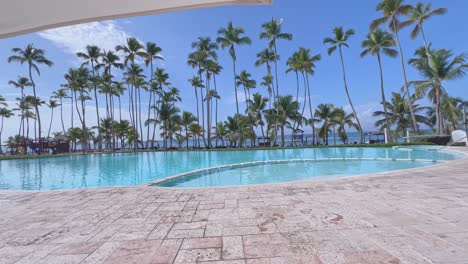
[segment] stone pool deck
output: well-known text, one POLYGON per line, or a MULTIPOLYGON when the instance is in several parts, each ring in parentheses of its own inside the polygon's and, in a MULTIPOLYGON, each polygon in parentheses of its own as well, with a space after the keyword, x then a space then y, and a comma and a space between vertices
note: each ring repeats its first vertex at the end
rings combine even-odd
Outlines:
MULTIPOLYGON (((33 192, 23 191, 0 191, 0 263, 45 263, 49 264, 82 263, 136 263, 141 264, 164 263, 262 264, 367 263, 372 264, 423 263, 468 264, 468 158, 432 167, 358 177, 260 186, 188 190, 165 189, 147 186, 135 187, 33 192)), ((456 149, 468 153, 468 147, 456 149)))

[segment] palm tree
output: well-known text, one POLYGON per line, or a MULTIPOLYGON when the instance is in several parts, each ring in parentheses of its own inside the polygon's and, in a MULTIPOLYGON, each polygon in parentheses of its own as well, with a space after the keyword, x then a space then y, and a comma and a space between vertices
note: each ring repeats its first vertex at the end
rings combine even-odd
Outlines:
POLYGON ((181 124, 184 128, 185 132, 186 146, 188 150, 189 147, 189 142, 190 132, 189 127, 197 121, 197 119, 192 113, 185 111, 183 111, 181 120, 181 124))
POLYGON ((273 63, 278 60, 280 58, 278 54, 276 56, 270 48, 265 48, 265 49, 258 53, 257 54, 257 59, 255 63, 255 66, 260 67, 258 66, 266 65, 267 70, 267 74, 263 79, 264 83, 262 83, 262 85, 267 87, 268 92, 270 96, 270 102, 272 101, 271 98, 271 94, 273 94, 273 98, 275 98, 275 90, 273 86, 273 78, 271 72, 271 63, 273 63))
MULTIPOLYGON (((158 114, 157 109, 159 109, 159 106, 161 102, 161 96, 163 93, 164 88, 170 86, 171 84, 169 81, 169 75, 164 69, 160 68, 156 68, 156 69, 153 75, 154 82, 153 83, 152 90, 154 90, 155 94, 155 95, 152 108, 154 110, 153 113, 153 118, 154 120, 158 120, 158 114), (156 94, 158 98, 156 100, 156 94)), ((155 134, 158 122, 153 122, 152 144, 155 140, 155 134)), ((198 100, 197 103, 198 105, 198 100)))
MULTIPOLYGON (((223 68, 217 61, 210 60, 208 64, 207 65, 207 72, 211 75, 213 79, 214 91, 218 94, 216 78, 221 72, 223 68)), ((214 98, 215 100, 215 124, 219 123, 218 122, 218 102, 220 98, 219 96, 218 98, 214 98)), ((218 140, 216 137, 216 147, 218 144, 218 140)), ((218 129, 215 125, 215 133, 217 134, 216 130, 218 129)), ((210 108, 213 109, 213 107, 210 108)))
POLYGON ((252 115, 256 121, 256 123, 260 125, 261 127, 262 136, 264 137, 265 135, 264 130, 263 113, 267 106, 268 100, 269 102, 268 98, 264 97, 260 94, 258 93, 254 93, 252 99, 249 104, 249 106, 248 113, 252 115))
POLYGON ((299 72, 302 66, 299 60, 298 55, 299 55, 298 52, 294 52, 288 59, 286 63, 287 64, 289 68, 286 71, 286 73, 294 72, 296 76, 296 101, 299 101, 299 72))
POLYGON ((167 141, 168 137, 172 141, 171 133, 171 129, 173 125, 173 121, 174 117, 181 111, 170 102, 164 101, 160 104, 160 108, 158 110, 161 122, 162 122, 162 126, 163 132, 160 134, 163 136, 164 142, 164 147, 167 148, 167 141))
POLYGON ((248 110, 249 106, 250 97, 250 93, 249 90, 256 87, 256 81, 252 79, 251 78, 251 74, 244 70, 240 72, 241 73, 237 76, 236 77, 236 83, 237 87, 242 86, 243 86, 244 90, 246 107, 246 111, 248 110))
MULTIPOLYGON (((99 103, 97 93, 97 77, 99 74, 98 69, 101 65, 100 66, 99 60, 102 55, 101 50, 99 47, 92 45, 86 45, 86 52, 79 52, 75 54, 79 57, 85 60, 82 66, 86 65, 90 65, 91 69, 92 78, 91 80, 93 87, 96 112, 98 127, 100 126, 99 103)), ((101 135, 98 129, 98 142, 102 141, 101 135)), ((102 148, 101 143, 98 144, 98 149, 101 150, 102 148)))
POLYGON ((275 103, 275 110, 269 110, 276 114, 276 122, 281 130, 281 145, 285 147, 285 127, 290 125, 290 121, 297 122, 301 117, 299 110, 299 103, 293 100, 293 97, 289 95, 290 96, 280 96, 275 103))
POLYGON ((272 83, 273 83, 271 75, 269 75, 262 77, 261 87, 262 86, 266 87, 268 94, 269 108, 271 108, 272 94, 274 90, 272 87, 272 83))
MULTIPOLYGON (((398 135, 405 136, 407 130, 412 127, 411 113, 410 113, 407 100, 409 100, 405 98, 406 93, 402 95, 393 91, 391 101, 386 103, 387 105, 388 113, 390 121, 390 124, 395 126, 396 134, 398 135)), ((423 107, 415 104, 413 99, 413 108, 416 114, 415 116, 418 123, 430 125, 430 120, 425 116, 417 113, 428 110, 428 107, 423 107)), ((385 113, 381 111, 377 111, 373 113, 373 116, 383 118, 375 121, 375 126, 380 128, 382 131, 387 126, 387 122, 385 117, 385 113)))
MULTIPOLYGON (((28 106, 30 106, 34 107, 34 109, 38 108, 44 104, 45 102, 38 97, 33 97, 35 96, 27 95, 29 96, 25 96, 25 101, 28 106)), ((37 128, 38 120, 36 115, 35 112, 33 117, 34 121, 34 138, 38 138, 36 132, 37 132, 37 128)), ((39 152, 41 152, 40 150, 39 152)))
MULTIPOLYGON (((135 64, 137 57, 145 58, 146 54, 145 53, 144 47, 137 39, 132 37, 133 38, 127 38, 126 44, 116 46, 116 51, 121 51, 125 53, 124 60, 124 64, 128 69, 126 77, 131 81, 130 97, 130 101, 132 117, 131 119, 133 125, 138 132, 138 125, 139 121, 138 116, 138 98, 139 88, 137 85, 137 80, 142 77, 143 69, 139 66, 135 64)), ((135 144, 135 148, 138 146, 135 144)), ((134 139, 137 140, 136 136, 134 139)))
POLYGON ((5 97, 4 97, 0 95, 0 105, 4 106, 8 106, 7 102, 6 101, 5 97))
POLYGON ((202 134, 203 136, 203 131, 201 126, 195 123, 193 123, 189 126, 189 130, 195 140, 196 137, 196 145, 194 142, 194 147, 200 148, 200 142, 199 138, 202 134))
POLYGON ((2 139, 1 141, 2 135, 2 134, 4 126, 4 118, 9 118, 14 115, 12 111, 8 109, 3 107, 4 108, 0 108, 0 117, 1 121, 0 130, 0 154, 2 154, 3 153, 1 145, 2 145, 2 139))
MULTIPOLYGON (((107 101, 107 96, 112 94, 110 92, 113 82, 112 77, 113 79, 112 70, 114 68, 119 69, 121 70, 125 68, 124 64, 120 63, 120 57, 115 54, 115 53, 111 51, 106 51, 108 52, 103 52, 101 59, 102 59, 102 63, 100 66, 104 67, 104 73, 100 81, 102 86, 106 86, 106 89, 110 91, 106 94, 106 99, 107 101)), ((107 116, 108 118, 113 117, 108 105, 106 101, 107 116)), ((118 87, 119 89, 122 87, 118 87)), ((119 99, 120 101, 120 96, 119 99)))
MULTIPOLYGON (((199 78, 202 79, 202 73, 205 72, 205 86, 206 90, 210 90, 209 83, 210 73, 208 70, 208 65, 212 64, 212 61, 216 61, 218 57, 216 51, 218 48, 218 44, 211 41, 211 38, 207 37, 199 37, 198 40, 192 43, 192 48, 196 50, 189 54, 187 63, 193 68, 197 68, 198 72, 199 78)), ((202 125, 203 133, 205 133, 205 129, 204 104, 204 99, 203 90, 201 90, 201 94, 200 102, 202 107, 201 112, 202 125)), ((203 134, 203 140, 206 147, 206 141, 205 134, 203 134)))
MULTIPOLYGON (((216 138, 221 140, 221 146, 224 147, 225 145, 225 137, 227 136, 228 132, 224 123, 222 122, 218 122, 216 125, 216 138)), ((218 144, 215 146, 218 147, 218 144)))
MULTIPOLYGON (((16 88, 20 88, 21 90, 21 100, 24 100, 25 95, 24 94, 24 90, 27 86, 28 87, 32 86, 32 84, 27 77, 23 77, 19 76, 18 77, 17 81, 11 80, 8 83, 16 88)), ((20 108, 21 110, 20 132, 20 134, 22 129, 22 135, 24 138, 25 133, 24 132, 25 128, 24 119, 24 108, 20 108)))
POLYGON ((353 113, 347 114, 344 110, 343 108, 335 108, 335 116, 332 120, 333 124, 338 126, 338 134, 340 138, 344 144, 348 144, 348 138, 346 130, 346 127, 353 128, 357 130, 359 129, 359 124, 356 122, 354 122, 355 117, 353 113))
MULTIPOLYGON (((40 76, 40 73, 38 65, 43 64, 50 67, 53 65, 53 62, 49 60, 45 57, 45 51, 41 49, 34 48, 33 44, 28 44, 25 49, 15 48, 11 50, 17 55, 13 55, 8 58, 8 62, 19 62, 20 64, 27 63, 28 65, 29 79, 31 82, 33 89, 33 96, 37 97, 36 89, 36 85, 34 81, 32 76, 33 70, 40 76)), ((38 105, 35 105, 35 110, 38 123, 38 132, 39 140, 41 137, 41 123, 38 105)), ((41 152, 39 149, 39 153, 41 152)))
POLYGON ((243 35, 245 32, 243 28, 239 27, 234 27, 232 22, 229 22, 226 28, 222 28, 218 30, 218 36, 216 42, 220 44, 223 49, 227 48, 229 49, 229 53, 232 59, 233 65, 234 89, 235 93, 236 105, 236 112, 239 116, 239 108, 237 87, 236 76, 237 76, 236 69, 236 63, 237 59, 235 47, 246 44, 250 45, 252 40, 248 37, 243 35))
POLYGON ((351 29, 344 31, 342 27, 337 27, 333 29, 333 37, 325 38, 323 42, 330 45, 328 49, 328 55, 333 54, 338 48, 342 69, 344 86, 347 97, 355 119, 357 123, 357 129, 359 133, 359 143, 362 144, 364 139, 362 128, 356 111, 352 102, 347 83, 346 72, 342 51, 342 47, 350 48, 347 43, 350 37, 355 34, 355 30, 351 29))
POLYGON ((392 35, 387 32, 383 31, 380 28, 374 31, 373 31, 368 34, 366 39, 362 42, 362 46, 365 50, 360 54, 361 58, 369 54, 377 57, 379 68, 380 75, 380 79, 381 97, 387 124, 385 129, 386 129, 389 140, 391 143, 390 126, 390 116, 388 116, 387 106, 387 102, 385 98, 384 82, 382 66, 381 57, 382 53, 390 57, 396 57, 398 53, 394 48, 395 44, 392 35))
MULTIPOLYGON (((301 116, 304 116, 304 113, 307 101, 308 101, 310 118, 312 120, 314 116, 313 111, 311 93, 310 89, 309 76, 315 74, 316 62, 321 60, 321 54, 311 55, 311 50, 307 48, 301 47, 297 52, 297 58, 300 65, 301 73, 303 77, 304 81, 305 88, 304 93, 304 104, 302 109, 301 116)), ((312 121, 310 124, 312 128, 312 144, 315 144, 315 127, 312 121)), ((301 121, 303 120, 298 120, 301 121)))
MULTIPOLYGON (((130 106, 131 121, 133 126, 135 127, 136 131, 138 131, 138 126, 139 122, 138 115, 138 93, 139 85, 144 85, 144 77, 142 68, 136 64, 131 64, 128 68, 127 73, 126 71, 125 76, 129 79, 131 84, 130 88, 129 97, 130 103, 129 108, 130 106)), ((134 146, 137 147, 137 145, 134 146)))
POLYGON ((442 82, 456 79, 462 77, 466 74, 465 70, 468 68, 468 64, 466 64, 466 56, 462 54, 454 56, 450 50, 442 49, 433 49, 429 45, 427 53, 424 47, 418 49, 415 53, 416 57, 409 60, 409 64, 414 66, 426 80, 412 82, 416 87, 416 94, 419 95, 426 94, 429 90, 429 97, 435 106, 436 128, 436 133, 441 134, 445 129, 443 122, 443 117, 441 111, 441 99, 446 93, 442 82))
POLYGON ((64 135, 65 133, 65 129, 63 117, 63 100, 64 98, 68 98, 68 95, 65 89, 60 89, 58 90, 53 92, 52 98, 57 99, 59 100, 60 112, 61 123, 63 132, 64 135))
POLYGON ((318 135, 319 137, 324 139, 325 146, 329 144, 329 137, 330 127, 334 125, 333 121, 337 113, 333 104, 319 104, 316 109, 315 112, 314 117, 322 122, 322 126, 319 130, 318 135))
MULTIPOLYGON (((145 64, 150 66, 150 76, 153 76, 154 72, 153 69, 154 65, 154 60, 164 60, 162 56, 159 54, 162 52, 162 48, 160 47, 155 43, 151 42, 147 42, 146 45, 144 57, 145 60, 145 64)), ((149 82, 149 87, 152 87, 149 91, 149 98, 148 109, 147 113, 149 119, 150 118, 151 112, 152 97, 154 92, 153 87, 153 83, 154 79, 152 77, 149 82)), ((150 127, 148 124, 147 129, 147 141, 146 148, 150 147, 149 146, 150 131, 150 127)))
POLYGON ((143 89, 144 91, 148 91, 148 84, 144 78, 143 74, 140 78, 136 79, 135 86, 136 92, 135 97, 136 95, 136 100, 137 122, 142 141, 141 143, 141 147, 144 148, 143 137, 142 115, 141 91, 143 89))
MULTIPOLYGON (((279 92, 278 66, 278 61, 279 59, 277 49, 277 40, 282 39, 288 40, 292 40, 292 34, 282 32, 282 25, 283 21, 281 18, 278 22, 273 16, 271 20, 261 25, 264 31, 260 33, 260 39, 265 39, 269 40, 268 46, 273 52, 273 57, 275 58, 274 62, 274 66, 276 90, 275 102, 280 95, 279 92)), ((277 130, 278 124, 275 125, 274 136, 276 142, 277 136, 277 130)), ((276 110, 279 111, 279 109, 276 110)))
POLYGON ((192 78, 188 80, 188 81, 195 91, 195 100, 197 103, 197 124, 201 125, 200 124, 200 115, 198 105, 198 89, 204 88, 205 86, 204 84, 203 86, 203 81, 197 76, 193 76, 192 78))
POLYGON ((57 102, 57 101, 50 99, 47 105, 48 105, 51 110, 51 118, 48 131, 47 137, 49 139, 52 126, 54 115, 54 109, 58 107, 60 105, 57 102))
POLYGON ((416 23, 416 24, 411 33, 411 38, 415 40, 420 33, 421 34, 426 52, 428 52, 428 44, 423 27, 423 25, 427 20, 436 15, 442 15, 447 12, 447 8, 437 8, 431 11, 431 2, 425 5, 421 2, 418 2, 408 13, 408 19, 409 19, 407 23, 416 23))
MULTIPOLYGON (((120 139, 120 145, 122 149, 125 149, 125 139, 130 137, 129 136, 132 134, 134 134, 134 130, 129 121, 127 120, 121 120, 118 122, 116 122, 115 127, 115 132, 116 136, 120 139)), ((129 141, 129 143, 131 142, 133 141, 129 141)))
POLYGON ((273 52, 273 57, 275 58, 274 63, 275 69, 274 67, 275 75, 276 91, 276 95, 279 96, 279 91, 277 63, 279 59, 277 49, 277 40, 283 39, 288 40, 292 40, 292 34, 282 32, 282 25, 283 21, 281 18, 278 22, 273 16, 271 20, 261 25, 264 31, 260 33, 260 39, 265 39, 269 40, 269 47, 273 52))
POLYGON ((138 56, 141 57, 145 58, 146 53, 145 55, 144 47, 136 38, 130 37, 132 38, 127 38, 126 43, 121 45, 116 46, 116 51, 121 51, 125 53, 124 64, 127 66, 130 61, 130 64, 135 64, 135 62, 138 56))
POLYGON ((76 147, 78 143, 83 141, 83 130, 77 127, 78 128, 70 128, 67 133, 68 136, 67 136, 70 141, 71 143, 72 141, 72 151, 76 151, 76 147))
POLYGON ((208 144, 207 148, 211 148, 211 118, 210 103, 212 99, 215 99, 216 100, 221 98, 215 90, 208 90, 206 96, 205 100, 207 105, 207 126, 208 132, 207 130, 208 144))
POLYGON ((403 52, 398 33, 402 28, 409 25, 410 22, 406 22, 400 23, 399 20, 400 16, 405 15, 413 8, 411 5, 403 5, 404 0, 382 0, 377 6, 376 10, 382 12, 382 17, 374 20, 369 27, 372 31, 376 29, 381 25, 388 22, 388 25, 392 33, 399 51, 400 59, 404 82, 404 87, 405 91, 408 96, 408 105, 410 109, 413 128, 415 132, 419 131, 415 117, 414 111, 412 108, 412 99, 411 95, 409 91, 408 83, 405 66, 405 61, 403 52))
MULTIPOLYGON (((441 102, 440 111, 443 118, 441 121, 444 125, 444 133, 449 134, 454 130, 460 129, 464 126, 463 113, 463 107, 464 103, 462 99, 455 97, 451 97, 446 94, 441 98, 441 102)), ((431 124, 435 124, 435 113, 434 108, 429 108, 428 114, 431 124)))

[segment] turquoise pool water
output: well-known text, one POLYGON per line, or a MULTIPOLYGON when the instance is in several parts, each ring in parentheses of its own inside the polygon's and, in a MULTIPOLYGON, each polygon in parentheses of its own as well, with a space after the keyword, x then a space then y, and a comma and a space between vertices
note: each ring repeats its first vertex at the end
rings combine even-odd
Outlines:
MULTIPOLYGON (((299 159, 356 158, 370 158, 401 159, 450 160, 461 158, 463 154, 447 151, 429 151, 424 148, 419 148, 412 150, 401 150, 389 148, 315 148, 293 149, 263 150, 225 151, 153 152, 97 155, 84 155, 18 160, 6 160, 0 161, 0 189, 35 190, 43 190, 85 188, 111 186, 132 186, 145 184, 161 178, 210 167, 256 161, 299 159)), ((259 166, 250 180, 247 184, 295 180, 313 177, 339 174, 344 175, 367 173, 381 171, 394 170, 432 165, 432 162, 387 161, 378 163, 374 161, 354 161, 335 163, 309 163, 296 167, 291 164, 285 167, 259 166), (285 172, 281 178, 276 178, 279 170, 285 172)), ((198 183, 192 182, 181 182, 172 186, 192 187, 236 185, 240 183, 230 178, 224 177, 217 177, 217 183, 210 183, 209 179, 202 184, 202 177, 198 177, 198 183)), ((246 170, 242 169, 232 173, 245 174, 246 170)))
POLYGON ((163 187, 216 187, 259 184, 286 182, 308 179, 314 179, 330 177, 332 175, 335 177, 388 171, 406 169, 417 167, 433 166, 436 162, 430 161, 414 161, 398 160, 394 161, 370 160, 323 160, 315 161, 311 160, 299 161, 290 160, 290 161, 254 164, 250 165, 241 165, 225 168, 215 168, 204 171, 191 173, 185 176, 162 182, 156 185, 163 187))

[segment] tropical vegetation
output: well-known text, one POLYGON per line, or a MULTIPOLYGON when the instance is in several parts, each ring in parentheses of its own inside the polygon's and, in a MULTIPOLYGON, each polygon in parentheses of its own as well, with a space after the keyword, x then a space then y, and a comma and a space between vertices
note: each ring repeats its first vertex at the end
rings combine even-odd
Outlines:
MULTIPOLYGON (((306 132, 301 144, 337 144, 337 137, 343 144, 364 143, 364 131, 358 109, 354 106, 352 94, 359 88, 349 85, 344 53, 356 31, 338 26, 322 41, 328 49, 328 55, 337 54, 344 88, 344 95, 350 108, 324 103, 316 105, 312 98, 315 74, 322 56, 306 47, 300 47, 290 54, 279 54, 279 47, 286 41, 293 41, 293 35, 283 29, 284 20, 273 18, 261 25, 261 32, 256 39, 239 26, 231 22, 219 29, 214 37, 200 37, 191 44, 192 51, 187 55, 187 64, 193 69, 184 87, 173 87, 172 78, 160 62, 164 60, 163 49, 154 42, 142 43, 135 38, 129 38, 112 50, 104 50, 97 46, 89 45, 76 54, 82 65, 65 71, 62 85, 47 98, 39 98, 39 91, 44 88, 37 80, 42 70, 54 66, 46 51, 30 44, 23 48, 13 48, 7 62, 25 64, 28 69, 8 82, 10 86, 19 89, 20 95, 12 105, 0 95, 0 143, 6 119, 15 115, 20 117, 15 129, 18 133, 8 138, 7 143, 14 152, 16 144, 47 141, 53 138, 65 138, 70 142, 72 151, 137 149, 205 148, 256 146, 259 137, 271 139, 272 145, 288 146, 288 135, 306 132), (223 120, 219 119, 219 106, 228 96, 219 92, 216 80, 222 74, 232 75, 232 88, 235 98, 235 111, 223 120), (251 65, 240 65, 238 57, 242 55, 241 46, 250 44, 257 39, 266 42, 264 49, 260 50, 251 65), (294 94, 286 94, 278 67, 281 62, 287 66, 286 74, 294 74, 295 83, 288 85, 295 88, 294 94), (193 91, 196 108, 195 114, 183 108, 181 91, 193 91), (217 56, 226 51, 233 65, 221 65, 217 56), (253 66, 265 68, 264 76, 254 76, 248 68, 253 66), (357 132, 360 139, 351 141, 349 131, 357 132), (41 119, 43 111, 50 111, 50 120, 41 119), (71 107, 70 116, 64 116, 64 106, 71 107), (55 121, 60 123, 60 131, 53 131, 55 121), (89 116, 95 116, 96 123, 90 123, 89 116), (70 127, 66 127, 64 120, 70 119, 70 127), (233 70, 229 74, 225 69, 233 70)), ((373 113, 377 120, 374 126, 380 131, 385 131, 391 142, 406 136, 407 130, 417 135, 423 127, 431 129, 437 134, 446 134, 467 124, 463 114, 468 103, 462 98, 454 98, 446 88, 446 82, 465 76, 468 67, 465 54, 455 54, 448 48, 434 48, 425 35, 424 27, 428 19, 448 12, 445 8, 432 9, 432 5, 419 2, 414 6, 406 4, 403 0, 381 0, 375 9, 381 16, 370 22, 370 31, 361 43, 362 48, 361 57, 370 55, 376 58, 375 75, 379 76, 380 82, 374 85, 383 109, 373 113), (402 76, 401 90, 395 86, 389 101, 386 96, 389 90, 383 72, 388 60, 399 56, 402 76), (409 25, 411 38, 416 39, 421 36, 423 46, 415 51, 413 57, 407 61, 403 54, 403 46, 400 37, 409 25), (419 74, 410 82, 407 67, 414 67, 419 74), (429 105, 423 105, 427 97, 429 105), (388 25, 388 31, 381 26, 388 25)))

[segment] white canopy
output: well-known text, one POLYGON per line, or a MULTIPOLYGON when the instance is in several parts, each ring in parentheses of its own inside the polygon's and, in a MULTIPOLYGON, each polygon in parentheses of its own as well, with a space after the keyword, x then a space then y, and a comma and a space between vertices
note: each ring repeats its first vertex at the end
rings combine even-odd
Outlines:
POLYGON ((2 0, 2 6, 0 10, 0 38, 10 37, 56 27, 59 27, 82 23, 119 18, 177 11, 198 8, 226 5, 247 4, 270 4, 272 0, 2 0))

